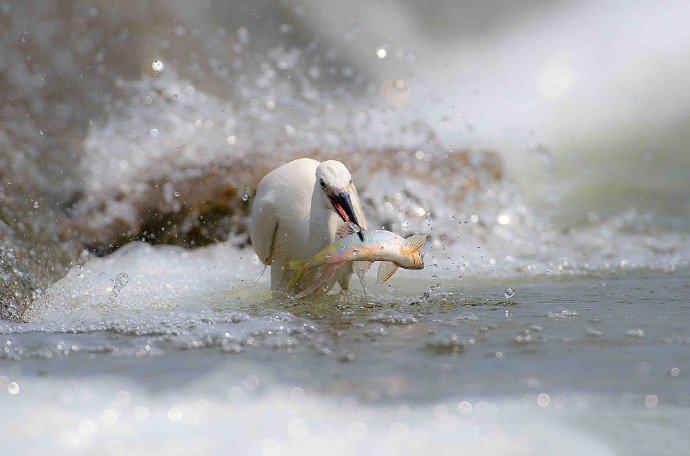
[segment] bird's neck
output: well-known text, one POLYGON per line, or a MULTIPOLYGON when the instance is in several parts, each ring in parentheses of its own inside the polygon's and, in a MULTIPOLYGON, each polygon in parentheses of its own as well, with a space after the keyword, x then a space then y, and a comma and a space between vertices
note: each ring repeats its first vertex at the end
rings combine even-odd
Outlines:
POLYGON ((312 214, 310 221, 310 225, 308 239, 308 244, 312 250, 309 254, 309 257, 319 252, 332 243, 338 226, 339 217, 329 208, 327 210, 323 211, 319 214, 312 214))

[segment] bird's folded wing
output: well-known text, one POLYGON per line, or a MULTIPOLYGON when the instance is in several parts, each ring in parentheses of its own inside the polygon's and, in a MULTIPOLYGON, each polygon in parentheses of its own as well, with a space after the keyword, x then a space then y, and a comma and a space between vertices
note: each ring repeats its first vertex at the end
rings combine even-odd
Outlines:
POLYGON ((278 225, 278 221, 275 217, 275 212, 271 204, 261 200, 256 200, 253 206, 250 227, 250 234, 252 243, 255 251, 261 262, 267 265, 271 263, 271 258, 275 233, 278 225))

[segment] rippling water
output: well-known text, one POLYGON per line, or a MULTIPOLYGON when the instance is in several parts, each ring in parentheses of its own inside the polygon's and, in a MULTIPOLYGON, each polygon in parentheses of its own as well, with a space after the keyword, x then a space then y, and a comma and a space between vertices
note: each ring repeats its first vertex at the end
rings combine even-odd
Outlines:
POLYGON ((0 320, 0 430, 4 454, 313 454, 610 455, 685 454, 690 441, 684 427, 690 417, 690 210, 688 205, 687 102, 687 4, 669 1, 669 12, 641 3, 556 5, 552 9, 494 3, 440 2, 422 13, 415 2, 401 2, 396 8, 358 7, 336 3, 326 13, 317 4, 258 2, 228 6, 222 2, 122 4, 94 1, 93 5, 28 2, 0 6, 0 89, 12 101, 0 107, 0 304, 12 322, 0 320), (342 159, 351 167, 370 226, 428 234, 424 271, 399 271, 388 286, 371 284, 344 294, 300 301, 270 298, 268 278, 249 246, 244 227, 255 184, 268 169, 302 154, 342 159), (127 241, 132 239, 206 246, 192 249, 127 241))
POLYGON ((394 278, 390 286, 370 286, 366 297, 359 288, 345 295, 298 302, 267 297, 267 281, 252 254, 225 245, 189 250, 138 244, 74 270, 33 304, 27 323, 0 323, 2 368, 0 404, 14 413, 3 415, 0 431, 14 451, 79 452, 223 453, 229 448, 248 454, 318 454, 336 445, 341 453, 408 454, 432 451, 444 454, 678 454, 689 443, 681 425, 690 414, 689 367, 688 268, 669 271, 647 269, 491 278, 480 272, 461 279, 437 274, 439 267, 394 278))

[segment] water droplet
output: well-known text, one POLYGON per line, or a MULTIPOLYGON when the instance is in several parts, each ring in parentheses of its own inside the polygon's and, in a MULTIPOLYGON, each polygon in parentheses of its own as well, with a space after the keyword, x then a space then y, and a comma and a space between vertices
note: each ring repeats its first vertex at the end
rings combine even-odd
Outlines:
POLYGON ((150 137, 155 138, 159 136, 160 134, 159 130, 155 128, 152 128, 149 133, 150 137))
POLYGON ((386 58, 388 53, 387 51, 388 50, 383 47, 380 47, 376 49, 376 54, 379 59, 384 59, 386 58))
POLYGON ((509 287, 505 289, 504 294, 507 299, 509 299, 513 297, 515 293, 515 291, 513 288, 509 287))
POLYGON ((8 392, 13 395, 15 395, 19 393, 20 389, 19 385, 15 382, 10 382, 8 385, 8 392))
POLYGON ((151 66, 154 72, 157 73, 161 72, 164 68, 164 65, 162 61, 158 59, 157 59, 152 62, 151 66))
POLYGON ((511 219, 510 215, 506 214, 502 214, 498 216, 498 223, 501 225, 506 225, 510 224, 511 220, 511 219))
POLYGON ((549 406, 551 402, 551 397, 546 393, 540 393, 537 397, 537 405, 542 408, 545 408, 549 406))
POLYGON ((145 106, 148 106, 152 104, 152 97, 148 95, 147 95, 143 97, 142 101, 145 106))
POLYGON ((245 194, 245 195, 242 196, 242 200, 246 202, 247 200, 248 202, 249 196, 245 194))
POLYGON ((127 285, 129 281, 129 275, 125 272, 120 272, 113 281, 112 292, 111 290, 110 294, 113 299, 117 297, 118 293, 127 285))
POLYGON ((237 137, 233 135, 229 135, 227 139, 227 143, 230 145, 235 145, 237 141, 237 137))
POLYGON ((33 203, 33 207, 37 209, 38 209, 40 205, 38 201, 36 201, 33 203))
POLYGON ((181 421, 184 417, 184 413, 183 412, 180 408, 172 406, 168 411, 167 415, 169 420, 173 422, 177 422, 181 421))

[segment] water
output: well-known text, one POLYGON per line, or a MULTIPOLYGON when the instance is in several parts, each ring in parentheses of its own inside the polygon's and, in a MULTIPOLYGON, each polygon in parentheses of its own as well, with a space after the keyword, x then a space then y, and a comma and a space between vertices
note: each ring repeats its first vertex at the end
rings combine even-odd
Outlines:
POLYGON ((682 88, 688 78, 687 4, 671 1, 662 8, 641 2, 540 6, 474 2, 398 3, 393 7, 336 2, 311 5, 257 1, 227 9, 225 2, 160 2, 114 5, 103 1, 55 6, 37 2, 9 3, 0 7, 0 90, 11 101, 0 106, 0 317, 0 375, 0 434, 4 454, 258 454, 676 455, 687 452, 690 403, 690 284, 690 208, 688 204, 687 99, 682 88), (305 155, 343 160, 351 170, 370 227, 428 235, 424 271, 400 271, 384 286, 360 277, 346 294, 301 301, 271 299, 268 280, 247 242, 246 219, 258 179, 282 162, 305 155), (659 84, 659 73, 675 83, 659 84))
POLYGON ((227 245, 188 250, 139 244, 74 270, 33 305, 27 323, 0 323, 2 406, 15 412, 3 416, 0 429, 13 452, 114 453, 149 450, 153 453, 220 453, 227 444, 247 454, 317 454, 336 443, 344 454, 416 454, 422 451, 458 454, 619 454, 678 454, 689 442, 681 424, 690 416, 688 301, 690 270, 684 267, 672 272, 645 269, 573 276, 516 277, 488 281, 480 276, 442 280, 428 292, 432 271, 394 276, 391 287, 370 285, 366 297, 358 287, 346 295, 303 301, 273 300, 266 295, 267 279, 256 280, 262 269, 253 256, 227 245), (517 289, 510 299, 505 298, 507 281, 517 289), (21 429, 20 423, 31 415, 32 427, 21 429))

